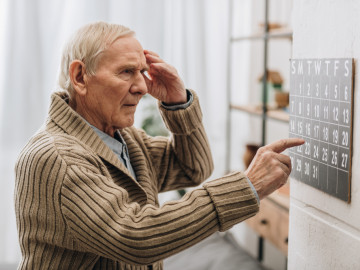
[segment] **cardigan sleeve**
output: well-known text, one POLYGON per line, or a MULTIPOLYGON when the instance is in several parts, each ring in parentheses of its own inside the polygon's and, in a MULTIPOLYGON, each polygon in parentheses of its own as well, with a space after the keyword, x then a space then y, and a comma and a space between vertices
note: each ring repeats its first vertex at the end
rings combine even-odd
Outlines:
POLYGON ((66 223, 75 242, 79 243, 83 252, 89 252, 115 260, 121 260, 131 264, 150 264, 170 256, 195 244, 218 230, 223 231, 228 229, 235 224, 255 214, 258 210, 257 201, 243 174, 238 172, 209 182, 187 194, 180 200, 166 203, 160 208, 147 204, 141 208, 137 203, 129 201, 127 191, 116 185, 97 167, 78 157, 74 153, 68 154, 72 156, 70 161, 65 161, 67 165, 66 172, 61 190, 61 208, 66 223))
POLYGON ((144 151, 148 151, 154 173, 154 179, 157 179, 158 192, 160 192, 199 185, 210 176, 213 170, 213 160, 207 136, 202 121, 202 114, 198 97, 195 92, 191 90, 193 97, 193 101, 187 108, 174 111, 167 110, 160 105, 159 109, 166 126, 171 133, 170 138, 160 137, 152 137, 148 136, 143 132, 136 131, 141 137, 140 141, 145 143, 144 151))

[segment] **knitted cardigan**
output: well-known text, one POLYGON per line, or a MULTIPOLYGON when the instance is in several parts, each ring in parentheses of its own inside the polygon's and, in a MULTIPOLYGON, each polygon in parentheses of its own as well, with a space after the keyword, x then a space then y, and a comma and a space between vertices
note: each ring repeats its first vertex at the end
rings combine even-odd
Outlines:
POLYGON ((167 127, 172 133, 171 138, 149 137, 144 132, 133 127, 122 129, 121 133, 128 146, 130 159, 138 180, 135 180, 118 158, 74 110, 70 108, 67 102, 68 96, 63 92, 53 93, 48 117, 45 124, 30 140, 22 151, 16 164, 15 209, 22 259, 18 269, 162 269, 162 260, 195 244, 218 230, 225 231, 237 223, 256 214, 258 210, 257 200, 244 176, 241 172, 236 172, 215 180, 206 182, 203 186, 188 193, 180 200, 169 202, 160 207, 156 196, 160 192, 198 185, 212 173, 213 165, 207 138, 202 123, 202 116, 198 98, 193 91, 194 101, 188 108, 175 111, 168 111, 160 106, 160 111, 167 127))

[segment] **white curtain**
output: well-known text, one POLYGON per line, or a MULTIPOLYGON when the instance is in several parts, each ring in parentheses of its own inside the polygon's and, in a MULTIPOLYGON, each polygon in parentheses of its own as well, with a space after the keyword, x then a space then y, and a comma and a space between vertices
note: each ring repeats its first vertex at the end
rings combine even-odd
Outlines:
POLYGON ((13 202, 14 182, 14 163, 20 151, 26 142, 36 131, 44 121, 50 101, 50 94, 57 89, 56 83, 62 45, 73 31, 86 23, 100 20, 127 25, 135 31, 143 47, 157 52, 167 61, 177 68, 187 87, 195 89, 199 94, 204 114, 204 120, 213 149, 216 167, 213 177, 222 175, 224 168, 225 145, 226 85, 226 68, 228 33, 228 1, 218 0, 69 0, 1 0, 0 46, 0 164, 1 168, 0 193, 0 263, 18 263, 20 253, 17 237, 13 202))

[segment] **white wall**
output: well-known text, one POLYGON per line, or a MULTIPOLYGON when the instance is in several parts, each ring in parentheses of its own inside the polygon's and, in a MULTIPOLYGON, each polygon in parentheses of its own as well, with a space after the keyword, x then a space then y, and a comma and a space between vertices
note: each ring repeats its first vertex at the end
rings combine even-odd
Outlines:
POLYGON ((293 58, 337 58, 350 57, 355 59, 355 81, 353 133, 353 146, 351 203, 348 204, 302 183, 292 179, 291 189, 289 248, 288 269, 360 269, 360 176, 360 106, 359 102, 360 98, 359 86, 360 79, 358 69, 360 54, 360 0, 306 0, 294 0, 293 13, 293 28, 294 32, 293 49, 293 58))

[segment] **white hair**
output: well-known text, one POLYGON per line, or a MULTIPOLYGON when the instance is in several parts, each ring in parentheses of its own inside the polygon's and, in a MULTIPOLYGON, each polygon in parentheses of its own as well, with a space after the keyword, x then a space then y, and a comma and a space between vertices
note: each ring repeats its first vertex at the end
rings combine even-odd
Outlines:
POLYGON ((69 74, 69 68, 71 63, 75 60, 81 60, 85 65, 87 75, 95 75, 97 64, 101 53, 107 49, 111 44, 119 38, 125 36, 133 36, 135 33, 130 29, 125 26, 103 22, 96 22, 94 23, 88 24, 82 27, 76 32, 72 36, 64 47, 62 55, 60 70, 58 79, 58 83, 61 88, 68 91, 71 98, 73 95, 73 89, 69 74))

